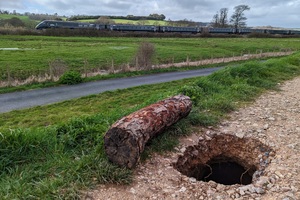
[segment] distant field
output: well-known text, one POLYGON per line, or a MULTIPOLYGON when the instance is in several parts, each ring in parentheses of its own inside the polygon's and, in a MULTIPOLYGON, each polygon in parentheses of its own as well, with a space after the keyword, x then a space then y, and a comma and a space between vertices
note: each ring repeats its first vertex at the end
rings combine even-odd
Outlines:
POLYGON ((28 21, 29 19, 29 17, 27 16, 13 15, 8 14, 10 15, 7 14, 0 14, 0 20, 3 19, 9 19, 15 17, 16 17, 24 21, 28 21))
POLYGON ((255 38, 146 38, 123 38, 103 37, 99 38, 77 37, 57 37, 35 36, 0 36, 0 80, 7 80, 7 70, 9 69, 11 77, 22 79, 29 77, 31 75, 36 75, 45 73, 49 73, 49 69, 50 63, 56 62, 56 65, 65 65, 74 70, 83 70, 84 64, 87 69, 110 69, 113 63, 115 70, 126 64, 134 65, 134 58, 139 44, 143 41, 148 41, 154 44, 156 51, 154 63, 159 64, 174 62, 184 62, 188 57, 191 61, 211 58, 224 57, 252 53, 257 53, 258 50, 267 51, 280 51, 283 49, 297 49, 300 45, 300 41, 295 39, 255 38))

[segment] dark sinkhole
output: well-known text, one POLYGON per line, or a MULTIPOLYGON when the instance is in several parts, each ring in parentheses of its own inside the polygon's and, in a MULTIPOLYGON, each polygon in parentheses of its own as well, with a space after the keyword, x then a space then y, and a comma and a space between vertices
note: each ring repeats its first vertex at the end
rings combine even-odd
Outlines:
POLYGON ((199 181, 203 181, 207 182, 212 181, 225 185, 231 185, 236 184, 247 185, 252 183, 252 176, 255 169, 246 169, 241 165, 236 162, 232 159, 225 157, 216 157, 204 165, 201 165, 195 168, 190 175, 190 176, 195 178, 199 181))
POLYGON ((236 184, 243 185, 247 185, 257 181, 264 171, 270 162, 270 155, 274 156, 275 154, 272 149, 255 138, 247 137, 240 138, 230 134, 217 134, 203 138, 202 136, 197 145, 188 146, 183 154, 179 156, 177 162, 173 163, 174 168, 178 170, 182 174, 186 176, 196 178, 196 180, 206 182, 213 181, 220 184, 227 185, 232 185, 236 184))

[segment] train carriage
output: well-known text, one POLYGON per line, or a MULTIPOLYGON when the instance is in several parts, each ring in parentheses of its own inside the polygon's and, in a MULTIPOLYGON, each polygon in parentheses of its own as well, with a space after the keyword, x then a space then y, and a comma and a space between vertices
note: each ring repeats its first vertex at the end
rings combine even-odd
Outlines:
POLYGON ((216 34, 214 33, 219 34, 232 34, 236 33, 236 29, 232 28, 210 28, 208 29, 209 33, 216 34))
POLYGON ((198 33, 200 32, 200 28, 196 27, 181 27, 165 26, 160 26, 159 28, 159 32, 167 32, 182 33, 198 33))
POLYGON ((274 34, 287 35, 300 35, 300 30, 288 30, 280 29, 282 30, 261 29, 239 28, 238 29, 232 28, 222 28, 200 27, 183 27, 165 26, 143 25, 125 25, 121 24, 121 25, 118 24, 112 25, 96 24, 81 22, 59 21, 51 20, 45 20, 41 22, 36 26, 37 30, 52 28, 56 28, 79 29, 90 29, 103 30, 131 32, 150 32, 173 33, 199 33, 222 34, 239 34, 262 33, 274 34))
POLYGON ((111 25, 110 28, 111 31, 130 31, 147 32, 156 32, 156 28, 155 26, 145 25, 141 26, 133 25, 111 25))

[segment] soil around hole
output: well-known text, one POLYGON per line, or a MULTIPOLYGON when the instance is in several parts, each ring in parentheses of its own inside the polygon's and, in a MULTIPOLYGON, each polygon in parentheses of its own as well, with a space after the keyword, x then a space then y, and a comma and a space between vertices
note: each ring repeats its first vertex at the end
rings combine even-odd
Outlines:
POLYGON ((271 148, 257 140, 252 138, 240 138, 236 136, 228 134, 224 134, 222 135, 215 135, 212 137, 208 137, 199 141, 198 145, 190 146, 187 148, 183 155, 179 156, 177 162, 173 164, 174 168, 183 174, 189 177, 193 177, 197 180, 206 182, 211 181, 225 185, 235 185, 233 184, 247 185, 258 179, 264 172, 264 170, 270 162, 270 154, 275 155, 271 148))

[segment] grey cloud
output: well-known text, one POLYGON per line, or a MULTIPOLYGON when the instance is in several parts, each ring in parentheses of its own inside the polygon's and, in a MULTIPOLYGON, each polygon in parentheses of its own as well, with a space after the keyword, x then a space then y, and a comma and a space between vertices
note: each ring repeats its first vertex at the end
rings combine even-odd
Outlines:
POLYGON ((0 9, 2 10, 11 9, 15 10, 16 9, 20 9, 24 8, 24 1, 22 0, 0 0, 0 9))
POLYGON ((214 14, 222 8, 229 8, 229 18, 234 11, 234 7, 241 4, 249 5, 251 9, 244 13, 248 19, 248 25, 253 26, 257 24, 264 24, 276 26, 287 26, 291 27, 296 26, 300 27, 299 20, 300 0, 263 0, 265 1, 257 0, 233 0, 229 1, 219 0, 149 0, 145 1, 135 0, 55 0, 0 0, 0 9, 7 9, 27 12, 34 12, 38 10, 40 12, 57 13, 61 15, 75 15, 79 14, 94 15, 126 15, 130 14, 135 15, 147 15, 154 13, 164 14, 169 19, 175 20, 186 19, 197 21, 210 22, 214 14))

